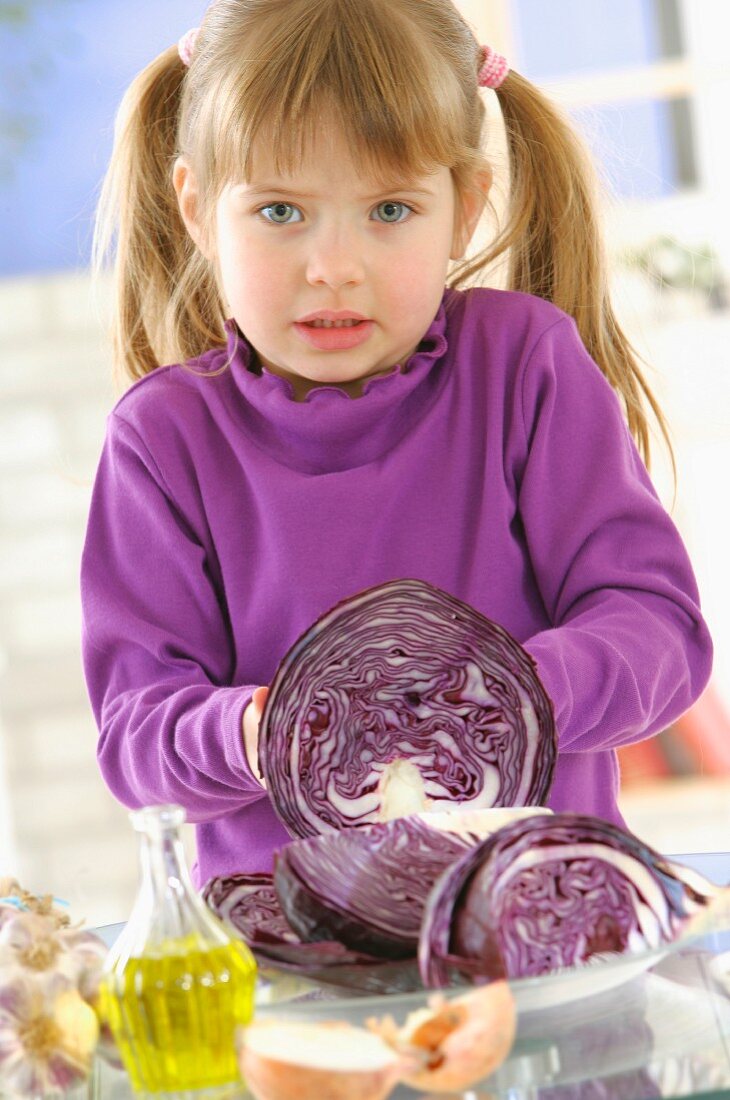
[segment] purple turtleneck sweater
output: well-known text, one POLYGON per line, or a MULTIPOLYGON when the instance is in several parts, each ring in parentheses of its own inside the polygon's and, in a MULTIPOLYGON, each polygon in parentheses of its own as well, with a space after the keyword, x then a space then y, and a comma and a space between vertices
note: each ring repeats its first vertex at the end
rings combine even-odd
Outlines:
POLYGON ((628 433, 617 398, 584 349, 571 319, 543 300, 516 293, 478 289, 446 292, 438 313, 414 355, 353 399, 334 386, 320 386, 296 403, 288 382, 264 370, 233 322, 228 323, 228 347, 211 350, 192 363, 159 368, 132 386, 111 412, 94 490, 82 563, 83 649, 88 688, 100 732, 98 760, 107 785, 125 806, 179 802, 197 827, 197 883, 219 873, 270 869, 273 851, 289 837, 247 764, 241 738, 242 714, 254 687, 270 683, 278 663, 297 637, 333 604, 362 589, 399 577, 416 577, 448 590, 506 628, 530 652, 555 709, 560 749, 549 806, 587 812, 619 822, 616 748, 665 728, 697 698, 709 678, 712 644, 699 610, 695 579, 679 534, 658 500, 628 433))

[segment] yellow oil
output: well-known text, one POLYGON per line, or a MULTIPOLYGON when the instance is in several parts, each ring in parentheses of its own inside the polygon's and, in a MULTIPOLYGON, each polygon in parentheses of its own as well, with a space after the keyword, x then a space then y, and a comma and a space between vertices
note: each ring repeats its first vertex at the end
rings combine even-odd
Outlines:
POLYGON ((256 965, 246 945, 238 942, 204 951, 194 936, 162 942, 151 954, 129 958, 122 972, 105 977, 100 992, 100 1013, 111 1028, 122 1060, 136 1090, 152 1092, 215 1087, 240 1080, 235 1045, 235 1029, 249 1022, 253 1012, 256 965))

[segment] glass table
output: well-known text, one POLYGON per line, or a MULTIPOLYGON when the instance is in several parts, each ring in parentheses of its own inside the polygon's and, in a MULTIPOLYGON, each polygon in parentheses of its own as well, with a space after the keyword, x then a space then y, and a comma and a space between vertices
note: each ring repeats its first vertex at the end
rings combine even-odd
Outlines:
MULTIPOLYGON (((518 1034, 510 1056, 488 1079, 461 1095, 463 1100, 645 1100, 651 1098, 730 1097, 730 972, 726 990, 716 978, 718 957, 730 951, 730 907, 670 948, 554 975, 511 983, 518 1007, 518 1034)), ((360 1024, 369 1017, 390 1013, 401 1024, 408 1012, 425 1004, 424 992, 362 998, 263 970, 257 1016, 308 1019, 338 1019, 360 1024)), ((124 1074, 99 1061, 83 1096, 115 1100, 134 1096, 124 1074)), ((682 855, 673 857, 699 871, 718 884, 730 884, 730 853, 682 855)), ((391 1093, 391 1100, 422 1100, 416 1092, 404 1086, 391 1093)), ((249 1096, 243 1086, 216 1091, 217 1099, 249 1096)), ((110 943, 122 926, 108 926, 100 931, 110 943)))

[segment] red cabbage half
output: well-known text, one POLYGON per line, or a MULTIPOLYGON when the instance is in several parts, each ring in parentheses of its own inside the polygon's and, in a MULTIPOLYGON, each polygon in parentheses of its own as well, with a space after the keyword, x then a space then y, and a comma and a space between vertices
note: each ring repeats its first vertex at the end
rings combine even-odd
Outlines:
POLYGON ((343 943, 323 940, 316 944, 304 943, 289 924, 281 908, 274 885, 272 873, 222 875, 211 879, 203 890, 203 898, 217 916, 237 931, 246 942, 261 958, 274 963, 292 965, 301 972, 330 965, 365 963, 382 960, 372 958, 362 953, 348 950, 343 943))
POLYGON ((421 921, 427 896, 438 876, 477 842, 429 827, 414 816, 362 828, 350 828, 291 842, 275 855, 274 884, 288 923, 304 941, 337 940, 350 949, 388 958, 416 957, 421 921))
POLYGON ((382 958, 349 949, 340 942, 324 941, 304 943, 289 925, 282 911, 273 883, 273 877, 270 873, 235 874, 211 878, 202 892, 203 899, 214 913, 240 935, 254 952, 262 965, 295 973, 310 979, 366 993, 377 994, 408 991, 421 987, 413 949, 411 960, 405 963, 384 963, 382 958))
POLYGON ((674 940, 687 918, 711 899, 716 889, 693 870, 671 863, 627 831, 600 819, 586 815, 564 813, 517 820, 478 844, 442 874, 427 902, 419 945, 419 964, 424 985, 442 988, 456 974, 476 982, 533 976, 580 965, 596 955, 644 951, 674 940))
POLYGON ((543 804, 549 792, 557 751, 552 705, 537 676, 533 659, 505 630, 457 598, 423 581, 403 578, 363 591, 340 603, 313 624, 289 650, 274 676, 261 720, 259 735, 260 764, 275 810, 293 837, 306 837, 353 825, 372 824, 421 810, 436 810, 459 804, 473 809, 543 804))
POLYGON ((236 929, 249 946, 256 944, 279 946, 283 944, 301 944, 300 940, 290 927, 280 907, 273 883, 273 874, 263 873, 238 873, 214 877, 208 881, 202 892, 203 899, 218 917, 236 929))

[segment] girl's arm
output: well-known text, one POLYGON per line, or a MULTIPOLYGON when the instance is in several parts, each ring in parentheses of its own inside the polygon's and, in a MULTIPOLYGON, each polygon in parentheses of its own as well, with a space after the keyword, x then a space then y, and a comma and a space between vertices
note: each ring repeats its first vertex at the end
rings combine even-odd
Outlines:
POLYGON ((212 582, 204 548, 168 492, 156 464, 134 429, 113 413, 99 466, 91 506, 81 572, 84 666, 90 698, 100 732, 97 760, 112 793, 127 807, 169 802, 181 803, 192 822, 211 820, 265 796, 265 791, 248 762, 244 744, 243 715, 258 685, 233 683, 234 648, 222 601, 212 582))
POLYGON ((618 399, 582 345, 572 322, 566 318, 549 330, 539 342, 521 377, 525 459, 520 481, 519 506, 532 563, 545 607, 553 627, 529 639, 525 644, 554 703, 561 752, 579 752, 618 747, 664 729, 693 703, 708 681, 712 658, 712 644, 700 610, 696 584, 681 537, 659 501, 629 434, 618 399))

